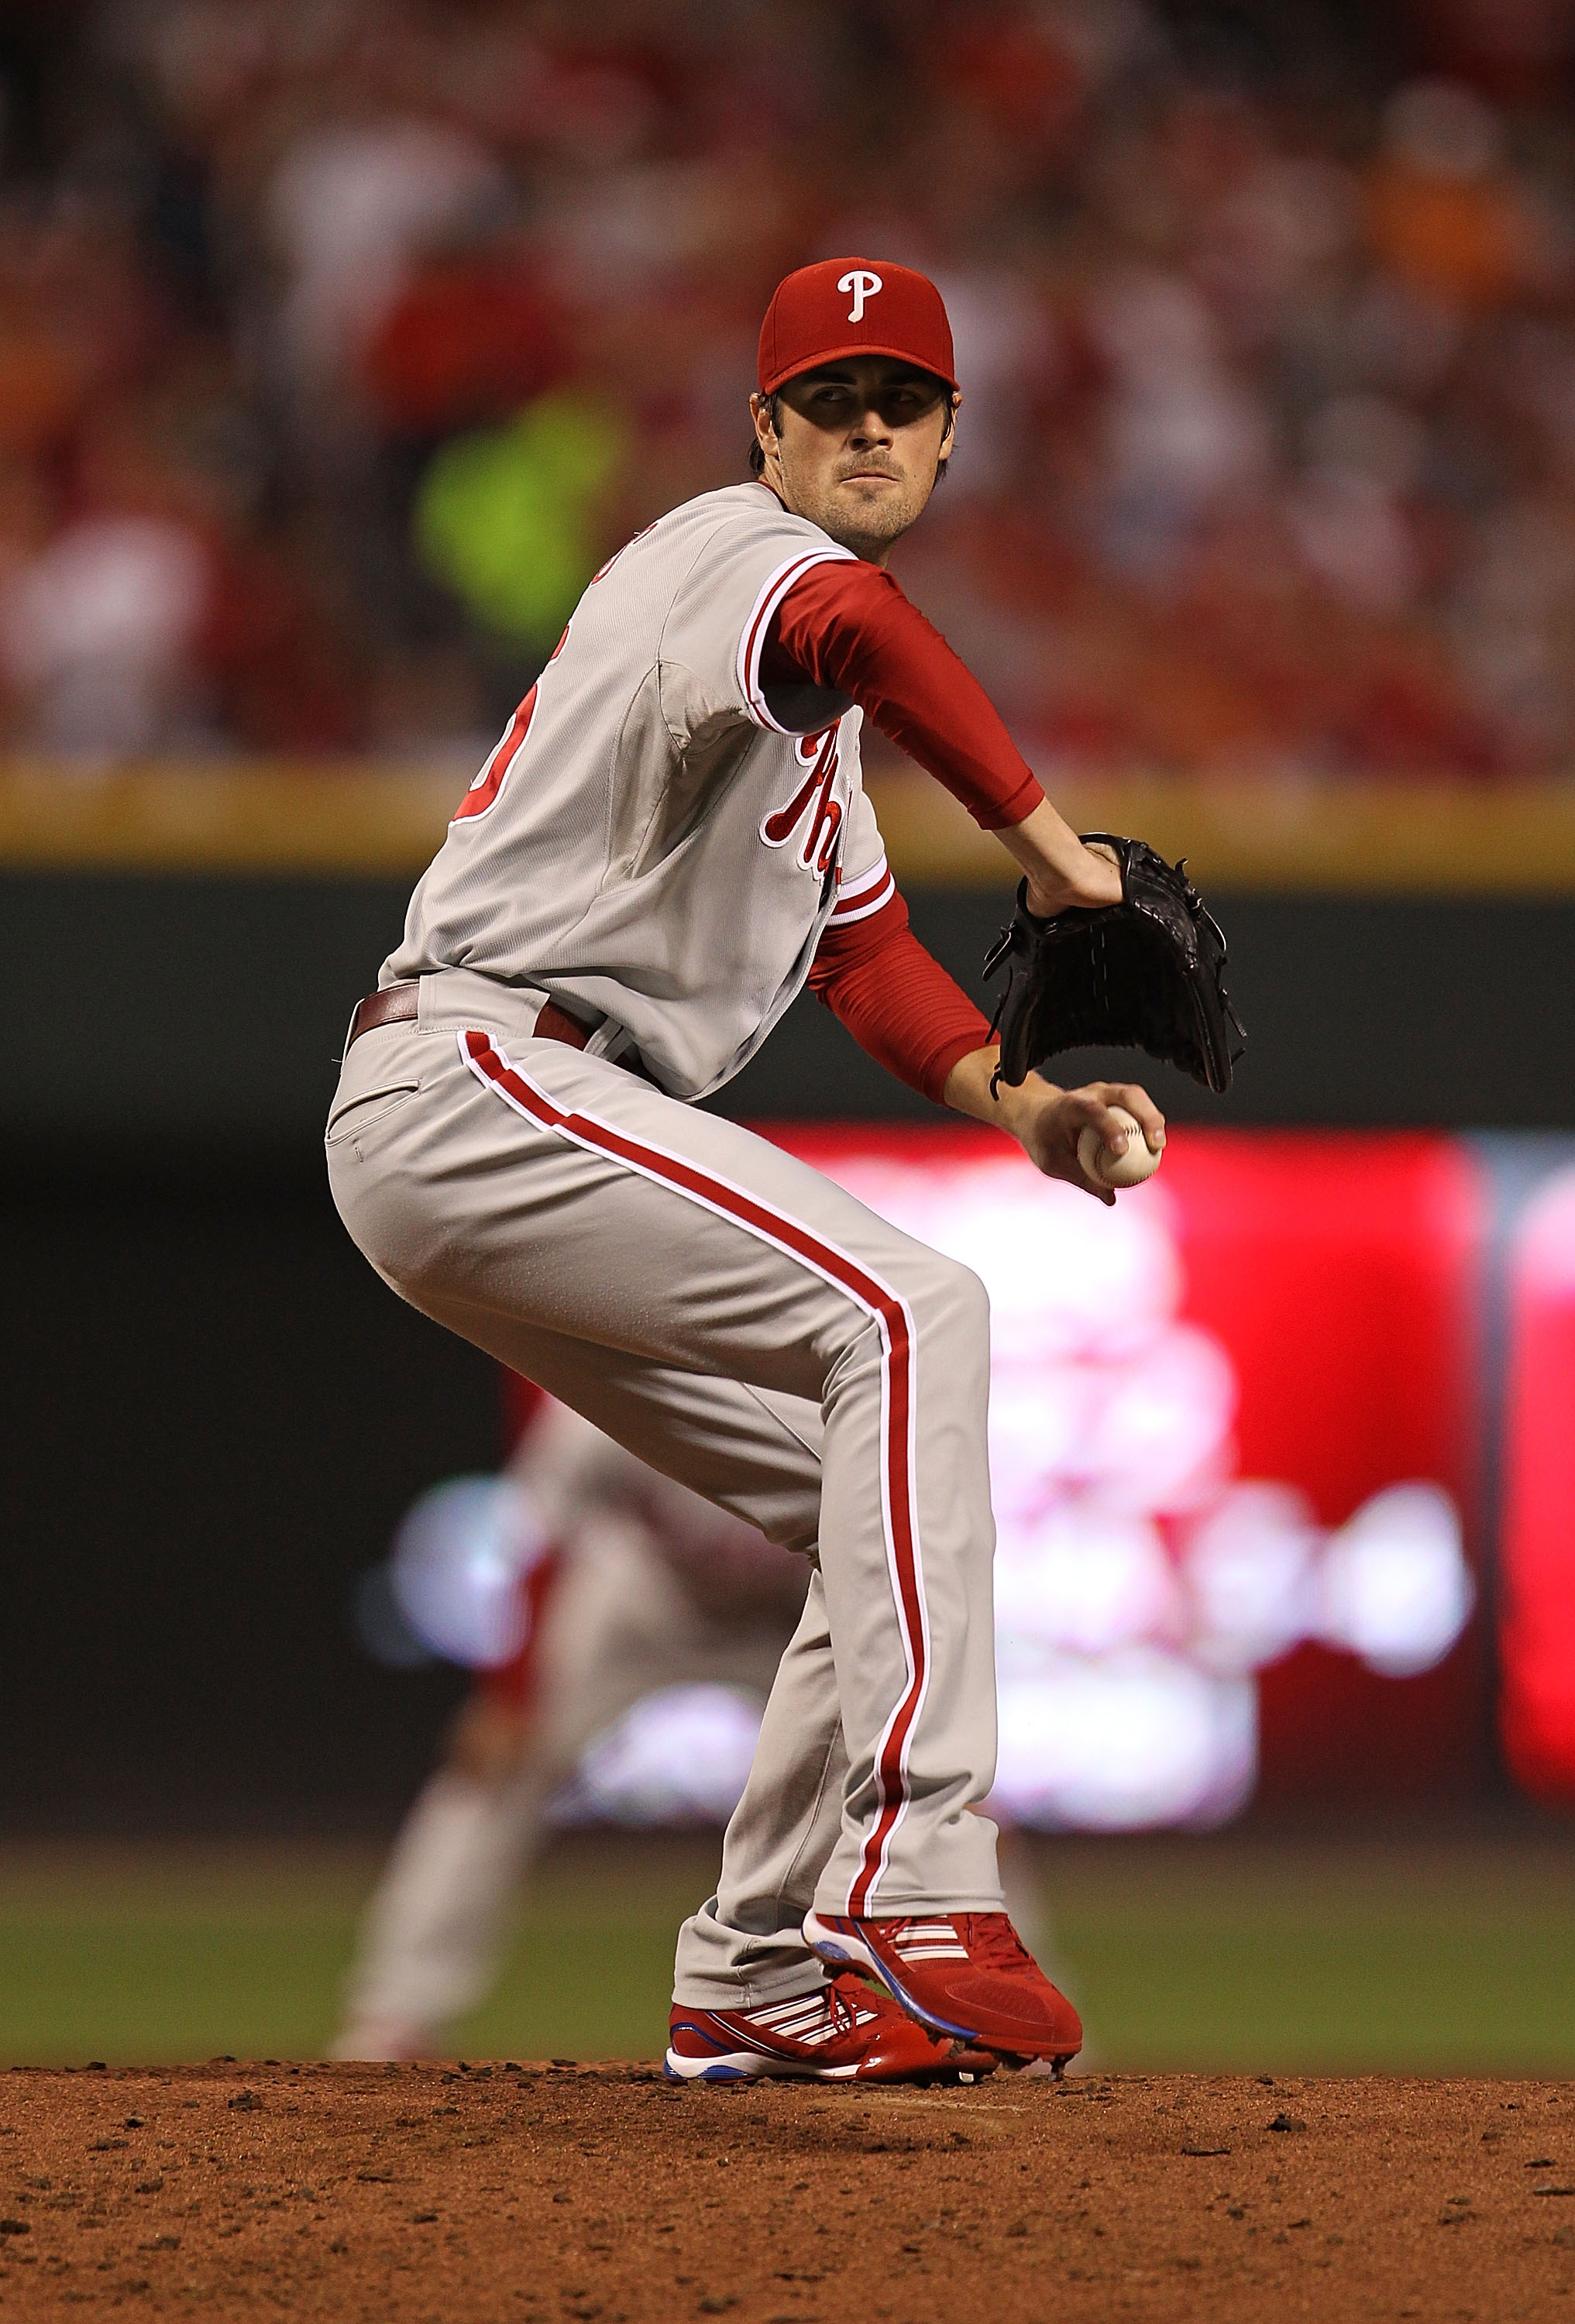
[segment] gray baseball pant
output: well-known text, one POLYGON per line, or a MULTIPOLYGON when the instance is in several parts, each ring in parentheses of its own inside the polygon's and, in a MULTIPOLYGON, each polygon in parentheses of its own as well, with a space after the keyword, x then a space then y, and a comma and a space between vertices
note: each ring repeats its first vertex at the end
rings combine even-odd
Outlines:
POLYGON ((904 1235, 808 1167, 738 1126, 673 1101, 623 1067, 532 1034, 539 1000, 459 970, 421 980, 418 1020, 369 1030, 348 1050, 327 1130, 330 1188, 352 1239, 400 1296, 558 1397, 640 1457, 790 1547, 815 1554, 818 1569, 771 1692, 751 1778, 725 1836, 719 1890, 680 1932, 674 1995, 687 2006, 746 2006, 813 1988, 824 1976, 799 1933, 805 1911, 857 1914, 1001 1909, 994 1824, 976 1811, 993 1782, 996 1741, 990 1518, 986 1440, 990 1324, 984 1289, 972 1272, 904 1235))

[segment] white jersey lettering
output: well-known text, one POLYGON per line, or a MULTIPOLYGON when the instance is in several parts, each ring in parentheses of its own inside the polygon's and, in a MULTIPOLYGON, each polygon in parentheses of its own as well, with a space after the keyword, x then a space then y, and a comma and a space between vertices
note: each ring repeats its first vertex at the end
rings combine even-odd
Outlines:
POLYGON ((766 816, 760 825, 760 838, 768 847, 782 847, 803 824, 804 839, 795 856, 803 869, 815 871, 824 877, 834 862, 837 839, 843 819, 843 805, 832 795, 839 767, 838 726, 830 727, 823 733, 795 741, 795 756, 799 764, 810 766, 810 773, 786 807, 766 816))

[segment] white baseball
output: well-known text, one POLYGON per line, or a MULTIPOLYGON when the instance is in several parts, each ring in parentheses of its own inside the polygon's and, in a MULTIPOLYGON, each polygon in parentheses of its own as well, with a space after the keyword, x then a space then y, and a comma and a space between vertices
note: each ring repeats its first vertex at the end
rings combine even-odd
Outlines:
POLYGON ((1093 1124, 1085 1125, 1078 1137, 1078 1159, 1087 1176, 1114 1188, 1130 1187, 1147 1179, 1158 1169, 1162 1153, 1151 1149, 1138 1121, 1126 1109, 1114 1105, 1109 1110, 1119 1124, 1128 1131, 1126 1148, 1117 1153, 1105 1146, 1093 1124))

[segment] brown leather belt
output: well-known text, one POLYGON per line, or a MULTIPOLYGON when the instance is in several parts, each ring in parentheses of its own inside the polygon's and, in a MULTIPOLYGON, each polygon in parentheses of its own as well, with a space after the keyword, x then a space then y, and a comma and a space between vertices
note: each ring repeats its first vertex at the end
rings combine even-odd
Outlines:
MULTIPOLYGON (((346 1049, 364 1033, 390 1023, 414 1021, 418 1017, 419 982, 412 980, 392 984, 364 998, 356 1006, 350 1023, 346 1049)), ((551 1000, 545 1001, 533 1029, 533 1038, 547 1038, 583 1051, 590 1038, 590 1030, 551 1000)), ((645 1079, 650 1078, 639 1060, 631 1056, 619 1061, 645 1079)))
POLYGON ((412 1021, 417 1018, 419 1004, 419 983, 413 980, 379 990, 357 1002, 350 1022, 346 1049, 364 1033, 389 1023, 412 1021))

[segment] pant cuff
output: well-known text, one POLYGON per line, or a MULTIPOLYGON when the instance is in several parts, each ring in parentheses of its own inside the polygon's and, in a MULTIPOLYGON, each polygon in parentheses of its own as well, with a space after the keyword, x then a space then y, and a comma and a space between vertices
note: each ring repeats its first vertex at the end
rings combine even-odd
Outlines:
POLYGON ((753 2008, 818 1992, 829 1978, 827 1969, 812 1955, 808 1960, 772 1974, 751 1974, 745 1971, 732 1978, 690 1974, 675 1978, 674 2006, 714 2009, 753 2008))
MULTIPOLYGON (((966 1895, 943 1895, 933 1892, 898 1895, 883 1886, 873 1911, 863 1917, 874 1919, 908 1917, 932 1913, 943 1914, 979 1913, 990 1914, 1006 1911, 1005 1897, 999 1889, 966 1895)), ((834 1917, 848 1917, 845 1887, 834 1896, 822 1897, 817 1894, 813 1909, 819 1914, 834 1917)))

